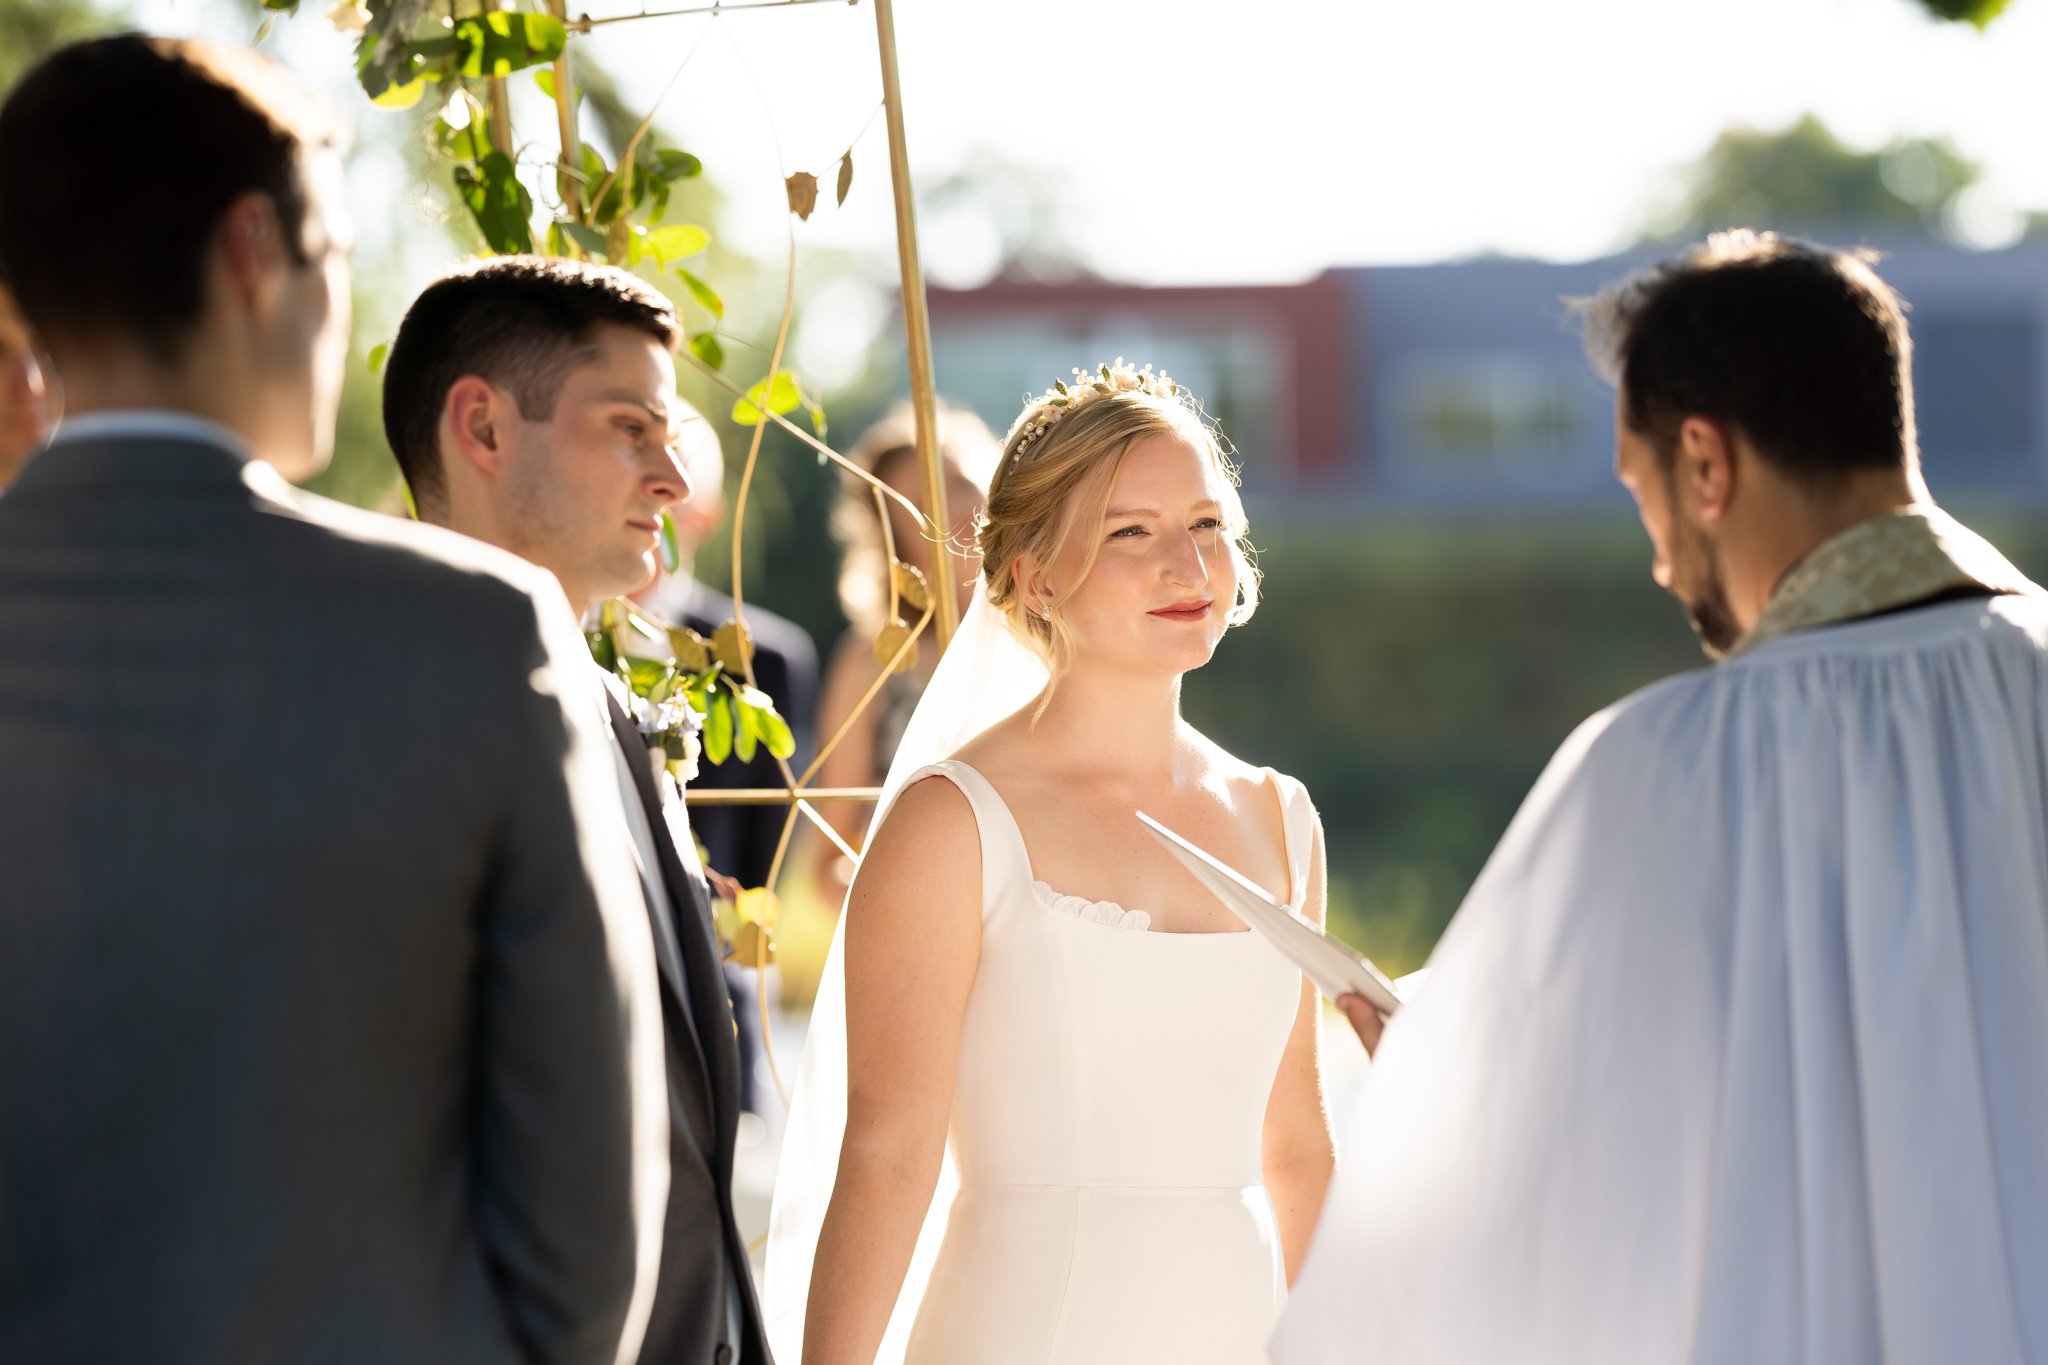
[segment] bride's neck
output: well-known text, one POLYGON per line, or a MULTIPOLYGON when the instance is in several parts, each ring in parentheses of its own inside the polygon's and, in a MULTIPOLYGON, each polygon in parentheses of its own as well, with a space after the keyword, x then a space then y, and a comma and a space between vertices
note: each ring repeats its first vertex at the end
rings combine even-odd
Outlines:
POLYGON ((1144 786, 1173 785, 1179 780, 1180 678, 1138 678, 1075 669, 1060 681, 1032 733, 1032 744, 1040 751, 1060 754, 1062 767, 1087 780, 1144 786))

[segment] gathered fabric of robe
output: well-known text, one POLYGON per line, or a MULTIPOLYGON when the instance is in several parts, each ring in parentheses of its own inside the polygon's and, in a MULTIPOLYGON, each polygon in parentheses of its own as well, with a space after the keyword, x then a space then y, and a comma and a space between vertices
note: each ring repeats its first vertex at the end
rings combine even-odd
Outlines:
MULTIPOLYGON (((1975 595, 1837 623, 1855 604, 1776 614, 1782 627, 1716 667, 1654 685, 1589 720, 1564 744, 1519 813, 1432 957, 1427 982, 1391 1023, 1343 1141, 1339 1172, 1273 1352, 1280 1365, 1379 1359, 1404 1362, 2048 1362, 2048 604, 2008 566, 1965 576, 2028 595, 1975 595)), ((1874 528, 1863 567, 1898 564, 1874 528)), ((1975 538, 1933 512, 1933 535, 1975 538)))

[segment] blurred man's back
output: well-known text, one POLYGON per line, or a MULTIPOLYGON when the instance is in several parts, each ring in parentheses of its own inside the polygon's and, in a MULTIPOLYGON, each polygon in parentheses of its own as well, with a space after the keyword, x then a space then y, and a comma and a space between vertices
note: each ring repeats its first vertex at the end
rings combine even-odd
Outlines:
POLYGON ((556 686, 587 668, 557 588, 522 563, 457 538, 298 495, 270 468, 317 469, 333 414, 325 357, 347 272, 333 260, 333 218, 288 169, 314 154, 266 98, 277 76, 234 52, 124 38, 69 48, 24 81, 0 113, 0 180, 28 191, 0 206, 0 264, 56 358, 70 404, 63 428, 0 503, 0 1039, 0 1361, 612 1361, 633 1356, 646 1306, 666 1168, 652 961, 601 736, 556 686), (198 297, 133 285, 133 302, 78 313, 62 287, 72 250, 29 216, 96 158, 56 154, 37 140, 92 140, 134 110, 92 111, 112 90, 150 112, 167 216, 166 249, 191 257, 147 266, 197 283, 198 297), (214 155, 203 172, 176 163, 196 145, 214 155))

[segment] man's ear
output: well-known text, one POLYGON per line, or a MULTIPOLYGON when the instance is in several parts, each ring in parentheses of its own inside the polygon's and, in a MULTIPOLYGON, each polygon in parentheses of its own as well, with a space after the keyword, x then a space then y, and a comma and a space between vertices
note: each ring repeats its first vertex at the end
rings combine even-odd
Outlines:
POLYGON ((490 478, 497 475, 504 452, 510 398, 480 376, 466 374, 451 385, 444 400, 440 429, 445 461, 459 461, 490 478))
POLYGON ((1734 495, 1738 474, 1736 445, 1728 426, 1710 419, 1696 416, 1686 418, 1680 427, 1675 476, 1681 504, 1702 524, 1714 524, 1725 518, 1734 495))
POLYGON ((217 222, 214 237, 214 257, 222 282, 236 308, 254 317, 264 318, 277 306, 295 262, 286 240, 275 202, 266 192, 249 191, 234 199, 217 222))

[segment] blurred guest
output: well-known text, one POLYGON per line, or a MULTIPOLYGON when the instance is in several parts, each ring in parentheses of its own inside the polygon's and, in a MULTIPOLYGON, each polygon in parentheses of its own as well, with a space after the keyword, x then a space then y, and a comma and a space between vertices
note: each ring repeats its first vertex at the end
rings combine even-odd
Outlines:
MULTIPOLYGON (((422 518, 511 551, 553 573, 579 618, 596 602, 638 589, 653 573, 662 512, 690 497, 691 485, 672 448, 684 411, 675 394, 674 347, 682 335, 670 301, 645 281, 620 269, 513 255, 464 266, 431 284, 410 307, 384 365, 385 431, 422 518)), ((672 1171, 659 1278, 641 1360, 646 1365, 766 1362, 751 1275, 729 1197, 741 1084, 734 1027, 705 881, 683 806, 643 724, 662 716, 585 654, 572 696, 612 731, 610 761, 621 792, 661 969, 672 1171)))
POLYGON ((1621 282, 1588 306, 1590 350, 1617 387, 1615 471, 1640 508, 1659 583, 1679 600, 1717 666, 1660 682, 1598 714, 1567 741, 1531 793, 1433 955, 1427 982, 1387 1025, 1315 1242, 1273 1349, 1280 1362, 1817 1362, 2048 1361, 2048 799, 2048 599, 1997 552, 1930 501, 1917 450, 1904 306, 1861 255, 1732 232, 1621 282))
MULTIPOLYGON (((695 575, 695 556, 725 519, 724 464, 718 434, 708 420, 678 399, 677 447, 693 489, 689 501, 672 512, 682 560, 674 573, 660 573, 634 599, 662 622, 686 626, 707 637, 735 618, 733 599, 705 585, 695 575)), ((756 680, 791 726, 797 747, 790 765, 800 772, 813 754, 812 725, 818 687, 818 664, 815 646, 801 627, 751 602, 744 610, 756 680)), ((767 886, 789 808, 781 805, 705 806, 691 802, 690 824, 711 870, 745 889, 767 886)), ((758 972, 728 959, 725 970, 739 1032, 743 1108, 761 1112, 757 1067, 762 1051, 758 972)), ((764 749, 748 760, 731 753, 723 763, 700 762, 691 791, 783 786, 782 770, 764 749)))
POLYGON ((0 268, 65 383, 63 427, 0 502, 0 1127, 0 1360, 45 1362, 613 1362, 633 1360, 648 1307, 666 1172, 654 956, 623 844, 603 733, 571 699, 589 663, 557 587, 520 561, 445 533, 334 505, 289 487, 328 461, 347 339, 350 231, 339 206, 341 127, 285 71, 246 50, 125 35, 64 48, 22 79, 0 111, 0 268), (109 166, 150 221, 148 250, 103 196, 109 166))
POLYGON ((45 442, 53 416, 47 384, 37 356, 34 340, 4 287, 0 289, 0 491, 10 485, 45 442))
MULTIPOLYGON (((673 512, 682 560, 675 573, 662 572, 633 598, 660 620, 686 626, 706 636, 735 618, 733 599, 703 583, 695 574, 695 556, 725 521, 724 462, 718 436, 711 423, 679 400, 678 449, 693 488, 690 500, 673 512)), ((800 771, 814 753, 813 726, 818 687, 818 658, 815 646, 803 628, 750 601, 745 610, 756 678, 791 726, 798 747, 791 764, 800 771)), ((783 822, 782 807, 706 806, 692 810, 691 824, 712 868, 749 888, 765 885, 783 822)), ((701 764, 692 790, 778 787, 783 779, 772 757, 759 750, 751 761, 730 757, 724 764, 701 764)))
MULTIPOLYGON (((845 479, 830 524, 843 553, 838 585, 841 608, 850 625, 835 646, 826 669, 816 731, 820 745, 829 742, 883 671, 874 649, 876 638, 891 622, 889 551, 931 579, 935 547, 913 516, 893 499, 887 500, 887 539, 872 486, 849 475, 845 479)), ((974 550, 976 519, 985 507, 987 486, 1002 452, 998 441, 977 415, 940 403, 938 440, 946 485, 955 600, 963 615, 981 564, 974 550)), ((930 628, 920 640, 916 665, 887 679, 875 699, 858 714, 819 771, 820 786, 879 786, 939 657, 930 628)), ((848 459, 921 508, 925 502, 923 471, 916 452, 914 414, 907 404, 899 406, 865 432, 847 453, 848 459)), ((814 843, 815 868, 825 897, 836 906, 849 886, 853 868, 830 842, 821 838, 814 843)), ((830 802, 820 808, 830 824, 856 850, 873 811, 856 803, 830 802)), ((899 604, 898 618, 913 625, 919 613, 899 604)))

